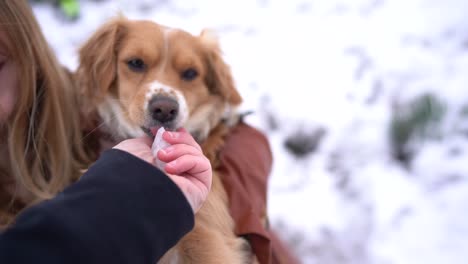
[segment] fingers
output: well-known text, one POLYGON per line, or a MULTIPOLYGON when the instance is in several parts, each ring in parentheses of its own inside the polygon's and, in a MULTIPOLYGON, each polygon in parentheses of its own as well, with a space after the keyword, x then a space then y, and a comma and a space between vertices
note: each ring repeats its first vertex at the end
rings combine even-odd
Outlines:
POLYGON ((196 148, 200 151, 202 151, 200 146, 195 140, 186 130, 182 128, 177 131, 167 131, 163 133, 163 139, 167 142, 172 145, 177 144, 185 144, 196 148))
POLYGON ((201 151, 195 147, 189 145, 183 144, 175 144, 177 145, 172 145, 158 151, 157 156, 158 159, 164 162, 170 162, 184 155, 201 156, 203 155, 201 151))
POLYGON ((180 129, 177 131, 167 131, 163 133, 163 139, 171 145, 158 151, 157 155, 157 159, 166 163, 164 170, 168 176, 183 192, 190 204, 194 212, 198 211, 203 203, 206 199, 211 188, 212 180, 212 170, 210 161, 204 156, 201 147, 185 129, 180 129))
POLYGON ((209 161, 203 156, 183 155, 177 159, 170 162, 166 164, 165 169, 167 173, 178 175, 191 175, 195 177, 198 176, 202 176, 211 172, 211 166, 209 161))

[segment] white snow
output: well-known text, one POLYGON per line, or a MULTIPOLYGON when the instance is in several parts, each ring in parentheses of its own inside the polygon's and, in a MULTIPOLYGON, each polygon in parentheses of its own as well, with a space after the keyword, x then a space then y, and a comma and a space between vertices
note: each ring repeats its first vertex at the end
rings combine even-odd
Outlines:
POLYGON ((77 66, 76 49, 101 23, 120 12, 131 18, 148 19, 197 34, 204 28, 212 28, 218 32, 226 60, 231 66, 238 87, 245 100, 243 110, 254 110, 256 114, 248 118, 248 122, 264 131, 269 137, 274 154, 274 165, 269 186, 269 212, 273 226, 298 254, 304 263, 384 263, 465 264, 468 258, 468 125, 458 120, 461 107, 468 104, 468 0, 321 0, 193 1, 171 0, 129 0, 92 2, 83 0, 81 4, 81 18, 76 22, 66 22, 47 4, 34 4, 34 10, 48 39, 64 64, 73 69, 77 66), (430 90, 447 102, 447 117, 444 123, 442 139, 423 142, 410 169, 405 168, 391 157, 388 130, 392 109, 396 102, 406 101, 430 90), (306 130, 322 126, 327 132, 316 152, 302 158, 293 157, 284 147, 284 140, 299 128, 306 130), (278 124, 276 130, 268 125, 271 118, 278 124))

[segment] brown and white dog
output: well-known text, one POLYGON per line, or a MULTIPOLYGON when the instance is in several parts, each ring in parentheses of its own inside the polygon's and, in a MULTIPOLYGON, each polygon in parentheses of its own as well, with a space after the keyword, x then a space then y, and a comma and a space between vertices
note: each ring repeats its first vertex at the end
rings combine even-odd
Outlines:
MULTIPOLYGON (((234 110, 242 100, 234 85, 229 67, 223 61, 216 37, 208 31, 204 31, 197 37, 181 30, 167 27, 148 21, 133 21, 120 17, 102 26, 85 44, 80 50, 80 64, 76 74, 82 99, 82 106, 87 114, 95 113, 103 124, 100 128, 117 140, 138 136, 144 133, 153 134, 156 129, 163 126, 170 131, 184 126, 197 140, 212 163, 216 164, 216 154, 223 144, 223 138, 238 116, 234 110)), ((214 171, 212 189, 206 202, 196 216, 195 228, 161 259, 158 263, 249 263, 252 258, 247 241, 234 235, 234 223, 229 213, 227 197, 218 174, 214 171)))

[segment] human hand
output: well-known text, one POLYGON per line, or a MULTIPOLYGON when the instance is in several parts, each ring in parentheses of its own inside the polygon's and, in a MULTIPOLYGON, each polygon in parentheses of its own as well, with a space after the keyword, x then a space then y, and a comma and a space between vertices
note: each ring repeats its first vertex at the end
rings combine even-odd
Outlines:
MULTIPOLYGON (((191 206, 194 213, 198 211, 206 199, 211 188, 212 174, 211 164, 208 159, 204 156, 200 146, 184 128, 176 132, 164 132, 163 139, 172 145, 164 149, 160 150, 157 154, 160 160, 167 163, 164 169, 169 178, 180 188, 191 206)), ((151 151, 152 139, 146 136, 129 139, 123 141, 113 147, 129 153, 141 159, 154 165, 156 160, 151 151)))
POLYGON ((152 139, 147 136, 143 136, 141 137, 128 139, 121 142, 112 148, 117 149, 119 149, 123 151, 127 152, 139 158, 152 164, 154 164, 155 157, 152 154, 151 149, 152 139))
POLYGON ((163 135, 163 140, 172 145, 160 150, 157 154, 157 158, 166 163, 164 170, 182 191, 186 197, 195 213, 199 210, 206 199, 211 188, 212 178, 212 171, 211 164, 208 159, 204 156, 201 148, 191 135, 184 129, 180 129, 175 132, 166 131, 163 135))

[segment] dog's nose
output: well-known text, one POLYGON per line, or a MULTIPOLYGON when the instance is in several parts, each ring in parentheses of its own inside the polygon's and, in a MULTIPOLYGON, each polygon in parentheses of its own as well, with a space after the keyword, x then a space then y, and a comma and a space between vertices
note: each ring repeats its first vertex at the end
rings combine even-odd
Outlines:
POLYGON ((156 96, 151 99, 149 103, 149 110, 152 117, 156 120, 162 123, 171 122, 177 117, 178 111, 179 106, 177 101, 171 98, 162 96, 156 96))

